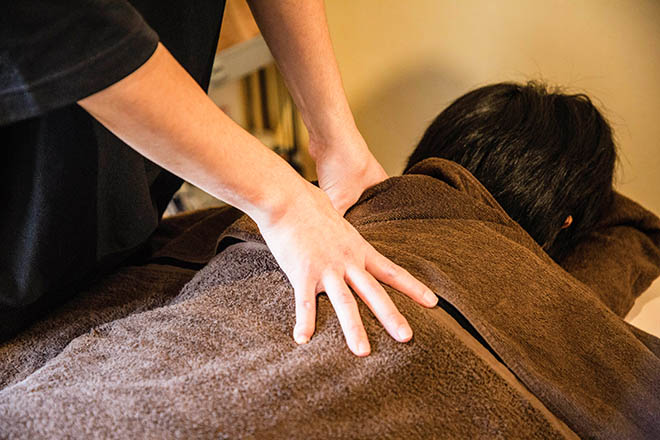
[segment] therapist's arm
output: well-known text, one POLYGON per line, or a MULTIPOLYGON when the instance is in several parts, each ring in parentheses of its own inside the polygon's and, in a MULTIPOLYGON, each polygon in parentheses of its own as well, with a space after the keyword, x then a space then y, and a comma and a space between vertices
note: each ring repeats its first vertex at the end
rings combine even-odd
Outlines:
POLYGON ((160 43, 151 58, 136 71, 115 84, 80 101, 80 105, 122 140, 145 156, 172 172, 247 213, 258 225, 271 251, 294 287, 297 323, 294 332, 295 341, 304 342, 311 338, 315 321, 315 294, 323 290, 327 293, 335 309, 350 349, 357 355, 367 355, 370 350, 366 334, 359 315, 356 302, 348 288, 348 282, 374 312, 390 334, 398 341, 408 341, 411 336, 411 328, 376 280, 381 280, 404 293, 423 305, 432 306, 437 300, 428 288, 374 250, 349 223, 336 212, 327 196, 319 189, 305 181, 283 160, 236 124, 220 110, 160 43))
POLYGON ((365 189, 387 178, 385 171, 372 155, 357 128, 346 98, 330 39, 323 0, 247 0, 255 19, 273 55, 307 127, 310 134, 310 153, 316 164, 319 184, 342 215, 358 198, 365 189))

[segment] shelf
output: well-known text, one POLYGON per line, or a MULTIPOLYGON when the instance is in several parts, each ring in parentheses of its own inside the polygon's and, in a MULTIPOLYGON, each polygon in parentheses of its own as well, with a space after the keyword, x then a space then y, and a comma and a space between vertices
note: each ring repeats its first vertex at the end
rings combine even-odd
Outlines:
POLYGON ((211 76, 210 88, 219 87, 227 83, 241 78, 248 74, 268 65, 274 61, 272 56, 262 36, 258 35, 248 40, 230 47, 216 54, 211 76))

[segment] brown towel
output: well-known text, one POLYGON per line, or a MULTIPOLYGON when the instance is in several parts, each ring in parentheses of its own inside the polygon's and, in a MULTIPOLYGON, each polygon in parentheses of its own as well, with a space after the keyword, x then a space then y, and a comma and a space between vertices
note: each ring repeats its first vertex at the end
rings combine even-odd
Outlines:
POLYGON ((47 317, 16 337, 0 346, 0 389, 26 377, 60 352, 71 340, 97 326, 128 315, 160 306, 171 300, 199 269, 215 255, 219 236, 243 213, 226 205, 220 208, 206 209, 167 218, 159 226, 145 247, 146 256, 131 265, 120 267, 114 273, 104 277, 88 289, 77 294, 75 298, 52 311, 47 317))
POLYGON ((93 327, 122 318, 131 314, 161 306, 173 298, 180 290, 195 274, 195 270, 159 265, 148 265, 122 268, 115 273, 106 277, 87 291, 60 307, 45 319, 37 323, 0 347, 0 389, 24 379, 62 351, 65 346, 75 338, 90 331, 93 327))
POLYGON ((596 294, 557 265, 505 213, 473 177, 457 165, 437 159, 420 163, 414 174, 391 179, 367 191, 347 216, 374 246, 428 284, 450 304, 428 311, 395 292, 388 290, 416 333, 412 342, 400 345, 391 339, 364 306, 360 305, 374 353, 364 360, 350 355, 333 311, 325 296, 319 298, 317 333, 309 344, 297 347, 290 337, 293 324, 292 290, 249 220, 242 218, 223 235, 228 240, 246 240, 222 250, 168 305, 109 322, 78 338, 36 372, 0 391, 0 437, 33 438, 37 437, 262 438, 553 438, 579 436, 598 438, 659 438, 657 417, 660 412, 660 367, 657 338, 643 334, 645 346, 622 320, 604 306, 596 294))
POLYGON ((621 317, 625 317, 632 307, 636 298, 660 275, 660 220, 653 214, 643 208, 633 201, 619 194, 615 194, 614 202, 595 230, 582 240, 572 252, 563 259, 561 265, 575 277, 592 288, 609 308, 621 317))

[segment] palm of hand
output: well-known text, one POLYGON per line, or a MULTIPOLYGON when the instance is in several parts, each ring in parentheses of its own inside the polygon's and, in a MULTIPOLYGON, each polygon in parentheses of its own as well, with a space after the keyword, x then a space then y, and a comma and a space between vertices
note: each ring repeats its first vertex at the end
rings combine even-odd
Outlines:
POLYGON ((316 310, 316 295, 322 291, 327 294, 335 310, 350 349, 358 356, 369 354, 370 347, 351 288, 368 306, 393 338, 401 342, 409 341, 413 334, 405 318, 399 312, 379 281, 387 284, 427 307, 434 307, 438 298, 425 286, 406 271, 377 252, 342 216, 358 199, 365 189, 387 179, 387 174, 371 153, 361 136, 357 134, 332 141, 334 148, 326 148, 328 143, 310 143, 310 151, 324 152, 317 160, 317 173, 320 189, 309 185, 297 194, 283 215, 273 223, 258 225, 273 254, 293 287, 296 304, 296 325, 294 331, 294 339, 300 343, 308 342, 314 333, 316 310))

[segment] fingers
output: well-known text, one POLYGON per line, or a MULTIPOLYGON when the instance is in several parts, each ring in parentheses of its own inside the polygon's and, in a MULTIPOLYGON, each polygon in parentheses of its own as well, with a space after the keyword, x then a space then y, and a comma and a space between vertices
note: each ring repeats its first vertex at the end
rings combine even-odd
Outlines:
POLYGON ((299 344, 305 344, 310 340, 314 332, 316 317, 316 296, 315 287, 308 283, 302 287, 295 290, 296 325, 293 332, 294 340, 299 344))
POLYGON ((412 330, 407 321, 398 310, 387 293, 375 278, 364 270, 353 267, 346 271, 347 279, 349 283, 354 290, 367 305, 393 338, 400 342, 408 342, 412 337, 412 330))
POLYGON ((323 284, 327 295, 336 313, 350 350, 357 356, 367 356, 370 352, 370 347, 366 332, 362 323, 355 298, 346 284, 343 278, 335 273, 329 273, 323 279, 323 284))
POLYGON ((366 270, 370 273, 377 279, 408 296, 420 304, 427 307, 433 307, 437 305, 438 299, 436 295, 427 287, 415 278, 408 272, 385 257, 374 249, 367 257, 365 264, 366 270))
MULTIPOLYGON (((412 330, 404 316, 400 313, 387 293, 380 284, 379 280, 400 291, 422 305, 433 308, 439 299, 423 284, 404 269, 395 264, 372 248, 365 261, 365 266, 353 265, 346 265, 345 277, 337 272, 328 272, 322 278, 321 286, 328 296, 337 315, 349 349, 358 356, 367 356, 370 352, 370 345, 359 312, 356 300, 346 283, 347 281, 361 299, 370 309, 392 337, 400 342, 408 342, 412 337, 412 330)), ((296 305, 296 324, 293 332, 295 341, 300 344, 308 342, 314 333, 316 316, 316 286, 307 282, 307 286, 295 289, 296 305)))

